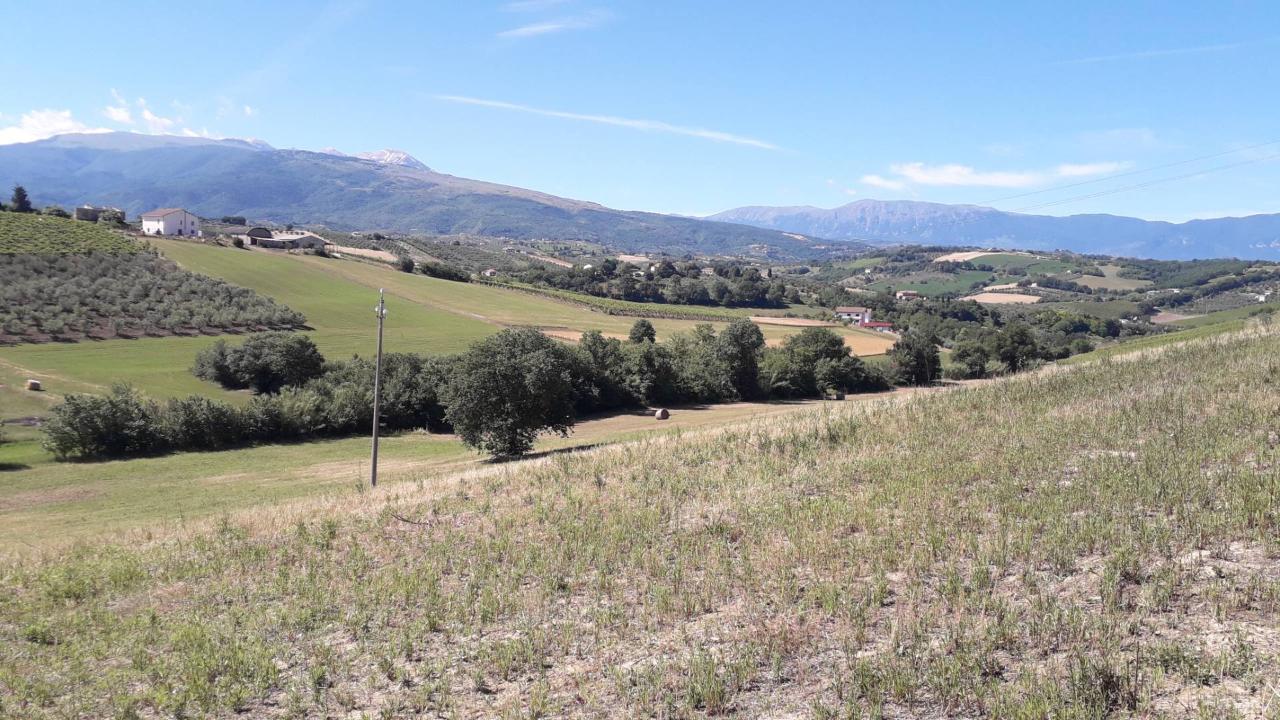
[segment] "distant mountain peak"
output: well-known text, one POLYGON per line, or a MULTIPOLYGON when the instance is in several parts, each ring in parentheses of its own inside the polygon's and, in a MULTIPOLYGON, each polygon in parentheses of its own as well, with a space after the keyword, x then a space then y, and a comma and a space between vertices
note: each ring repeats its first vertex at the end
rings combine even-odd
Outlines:
POLYGON ((401 166, 426 171, 430 171, 429 167, 405 151, 390 148, 376 151, 357 153, 355 157, 384 164, 401 166))

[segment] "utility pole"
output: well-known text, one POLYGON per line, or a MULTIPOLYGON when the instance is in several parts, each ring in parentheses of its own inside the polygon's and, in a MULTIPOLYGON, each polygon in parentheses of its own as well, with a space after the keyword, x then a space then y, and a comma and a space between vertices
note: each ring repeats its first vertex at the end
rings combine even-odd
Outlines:
POLYGON ((379 302, 375 309, 378 320, 378 333, 375 369, 373 405, 371 470, 371 487, 377 487, 378 453, 380 412, 380 377, 382 361, 383 333, 383 324, 386 313, 384 290, 380 288, 379 295, 379 302))

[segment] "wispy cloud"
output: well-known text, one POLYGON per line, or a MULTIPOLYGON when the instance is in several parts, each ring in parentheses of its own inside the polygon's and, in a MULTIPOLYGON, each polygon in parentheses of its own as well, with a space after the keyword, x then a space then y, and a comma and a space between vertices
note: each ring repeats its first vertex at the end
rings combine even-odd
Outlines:
POLYGON ((1015 188, 1032 187, 1063 178, 1078 178, 1112 173, 1129 168, 1131 163, 1108 161, 1089 163, 1066 163, 1047 170, 1020 170, 982 171, 967 165, 955 164, 930 165, 920 162, 901 163, 890 165, 891 178, 874 174, 862 176, 863 184, 885 189, 901 190, 910 185, 929 186, 1015 188))
POLYGON ((1138 60, 1172 56, 1219 52, 1228 51, 1272 41, 1276 38, 1269 38, 1264 40, 1192 46, 1176 48, 1146 50, 1095 56, 1059 61, 1054 65, 1077 65, 1129 60, 1138 60))
POLYGON ((114 88, 110 91, 115 103, 104 108, 103 112, 105 116, 115 122, 123 124, 131 125, 135 122, 131 113, 128 101, 114 88))
POLYGON ((597 10, 586 13, 531 23, 496 33, 499 38, 520 38, 531 37, 573 30, 580 30, 593 28, 598 26, 610 19, 611 15, 604 11, 597 10))
POLYGON ((861 177, 861 183, 874 187, 891 190, 901 190, 905 188, 906 184, 904 181, 887 178, 877 174, 868 174, 861 177))
POLYGON ((94 128, 76 120, 70 110, 40 109, 22 114, 15 125, 0 128, 0 145, 31 142, 66 133, 93 133, 110 132, 109 128, 94 128))
POLYGON ((858 190, 854 188, 844 186, 834 179, 827 179, 826 182, 827 186, 834 189, 838 189, 844 194, 850 196, 854 196, 858 194, 858 190))
POLYGON ((718 142, 729 143, 769 150, 779 150, 778 146, 762 140, 720 131, 675 125, 661 121, 618 117, 614 116, 576 113, 544 109, 508 102, 453 95, 436 95, 435 99, 447 102, 477 106, 578 121, 628 128, 641 131, 665 133, 699 138, 718 142))

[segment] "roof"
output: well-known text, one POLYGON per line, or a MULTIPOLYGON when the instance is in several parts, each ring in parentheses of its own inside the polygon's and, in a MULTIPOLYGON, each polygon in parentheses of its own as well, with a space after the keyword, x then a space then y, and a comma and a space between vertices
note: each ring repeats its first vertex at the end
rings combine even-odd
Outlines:
POLYGON ((188 212, 184 209, 180 208, 160 208, 142 214, 140 217, 146 219, 160 218, 177 212, 188 212))
POLYGON ((869 311, 869 308, 858 306, 839 306, 835 308, 835 313, 865 313, 869 311))
POLYGON ((911 290, 899 290, 896 294, 905 295, 920 295, 919 291, 911 290))
POLYGON ((889 322, 877 321, 873 322, 869 321, 862 324, 863 327, 884 327, 889 328, 893 327, 893 323, 889 322))

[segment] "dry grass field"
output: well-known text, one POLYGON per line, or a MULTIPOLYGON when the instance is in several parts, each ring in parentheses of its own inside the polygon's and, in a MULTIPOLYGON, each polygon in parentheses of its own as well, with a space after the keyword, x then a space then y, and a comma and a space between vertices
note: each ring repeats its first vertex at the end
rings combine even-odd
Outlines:
POLYGON ((998 381, 979 388, 834 407, 476 470, 442 479, 228 515, 216 523, 142 541, 132 537, 10 559, 0 570, 0 714, 16 717, 554 717, 933 718, 1280 717, 1280 449, 1275 408, 1280 405, 1280 334, 1268 327, 998 381))
POLYGON ((984 304, 1030 304, 1039 302, 1042 298, 1038 296, 1018 293, 996 292, 980 292, 960 299, 969 300, 984 304))

